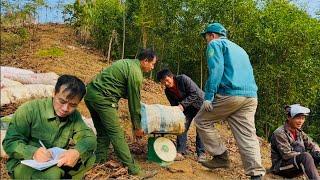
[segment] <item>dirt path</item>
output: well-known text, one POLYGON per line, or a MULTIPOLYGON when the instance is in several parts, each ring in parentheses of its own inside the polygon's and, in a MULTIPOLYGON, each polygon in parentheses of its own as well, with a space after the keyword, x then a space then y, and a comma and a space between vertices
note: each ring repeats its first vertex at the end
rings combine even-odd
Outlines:
MULTIPOLYGON (((20 50, 1 58, 1 65, 5 65, 24 68, 25 69, 31 69, 37 72, 54 72, 60 75, 66 73, 76 75, 87 83, 95 75, 105 67, 107 66, 102 55, 94 50, 79 44, 76 40, 71 28, 60 25, 44 25, 37 28, 35 40, 20 50), (61 56, 40 56, 39 53, 52 48, 56 48, 63 52, 61 56)), ((192 126, 189 136, 188 144, 190 153, 185 161, 176 162, 167 167, 161 167, 155 163, 146 162, 146 138, 143 142, 143 146, 137 148, 135 143, 131 143, 131 126, 128 114, 127 101, 121 99, 119 111, 121 120, 130 144, 131 149, 135 155, 137 160, 143 169, 157 171, 157 173, 152 179, 168 180, 173 179, 246 179, 241 162, 240 156, 233 137, 227 125, 218 123, 217 127, 226 144, 231 155, 232 168, 228 169, 219 169, 211 171, 201 166, 195 159, 195 128, 192 126)), ((161 86, 149 80, 145 81, 142 93, 142 101, 151 104, 153 103, 168 104, 161 86)), ((266 142, 262 140, 262 155, 263 165, 266 167, 271 167, 269 146, 266 142)), ((94 179, 104 179, 108 176, 105 171, 99 171, 98 166, 90 172, 86 179, 92 178, 92 173, 97 173, 94 179)), ((86 118, 90 116, 83 102, 79 106, 80 111, 86 118)), ((3 166, 5 162, 2 158, 1 163, 1 179, 9 179, 3 166)), ((127 175, 115 177, 119 179, 137 179, 137 177, 127 175)), ((274 179, 279 177, 268 174, 264 179, 274 179)), ((114 153, 111 153, 111 159, 115 159, 114 153)), ((175 141, 175 137, 168 137, 175 141)))

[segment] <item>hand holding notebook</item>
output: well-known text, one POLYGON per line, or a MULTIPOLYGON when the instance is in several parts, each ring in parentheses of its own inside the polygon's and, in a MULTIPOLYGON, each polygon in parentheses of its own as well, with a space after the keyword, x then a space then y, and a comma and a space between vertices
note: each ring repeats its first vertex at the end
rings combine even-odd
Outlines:
POLYGON ((58 147, 55 147, 48 149, 51 152, 52 158, 52 159, 46 162, 39 162, 35 160, 25 160, 21 161, 21 163, 28 166, 38 170, 43 170, 55 165, 58 163, 59 157, 64 151, 66 151, 67 150, 58 147))
POLYGON ((42 147, 38 148, 34 153, 33 156, 33 160, 35 160, 39 162, 46 162, 52 159, 52 155, 51 153, 45 146, 40 139, 39 142, 42 147))

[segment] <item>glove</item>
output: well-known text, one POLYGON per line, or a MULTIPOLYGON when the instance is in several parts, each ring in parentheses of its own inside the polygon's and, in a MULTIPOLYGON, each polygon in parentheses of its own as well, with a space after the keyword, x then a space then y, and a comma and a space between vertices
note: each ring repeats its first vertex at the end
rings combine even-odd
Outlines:
POLYGON ((207 100, 206 99, 203 103, 203 107, 205 110, 205 111, 209 112, 213 110, 213 106, 211 101, 207 100))

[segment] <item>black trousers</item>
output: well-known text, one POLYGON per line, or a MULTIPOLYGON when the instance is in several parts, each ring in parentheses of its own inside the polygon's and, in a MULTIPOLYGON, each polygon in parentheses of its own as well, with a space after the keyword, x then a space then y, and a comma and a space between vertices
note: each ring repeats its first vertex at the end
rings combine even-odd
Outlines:
POLYGON ((313 157, 310 153, 306 152, 304 152, 292 158, 285 161, 281 164, 280 171, 275 173, 275 174, 288 178, 293 178, 298 176, 304 174, 310 179, 314 180, 320 180, 320 177, 316 167, 316 165, 319 166, 320 161, 320 157, 313 157))

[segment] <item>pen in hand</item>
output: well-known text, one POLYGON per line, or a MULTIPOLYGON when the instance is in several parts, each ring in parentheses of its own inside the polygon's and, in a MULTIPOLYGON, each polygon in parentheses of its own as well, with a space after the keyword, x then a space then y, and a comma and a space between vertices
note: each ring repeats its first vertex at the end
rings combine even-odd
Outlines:
POLYGON ((52 155, 50 151, 48 150, 47 149, 41 140, 39 138, 39 142, 42 147, 46 150, 46 154, 47 156, 49 152, 49 156, 47 157, 52 158, 52 155))
POLYGON ((40 145, 44 148, 47 149, 44 144, 43 144, 41 140, 39 140, 40 145))

